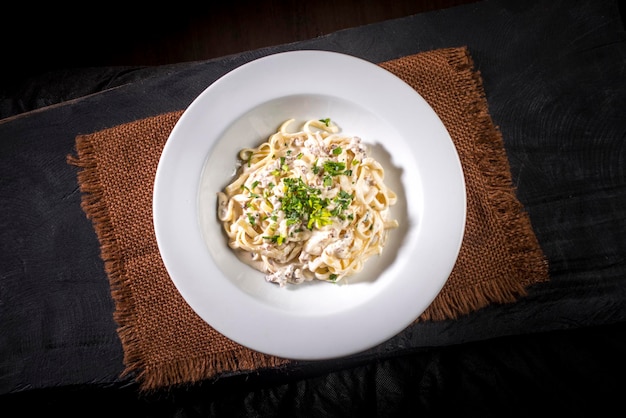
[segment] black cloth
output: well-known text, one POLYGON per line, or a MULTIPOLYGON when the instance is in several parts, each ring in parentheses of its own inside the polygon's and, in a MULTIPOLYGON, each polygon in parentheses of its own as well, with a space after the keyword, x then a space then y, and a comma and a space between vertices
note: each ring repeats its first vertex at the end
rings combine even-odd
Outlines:
POLYGON ((49 76, 29 80, 16 95, 2 97, 0 129, 0 243, 0 405, 16 405, 21 415, 41 407, 66 414, 119 413, 135 416, 397 416, 403 408, 414 414, 462 413, 468 416, 526 416, 543 410, 584 417, 620 404, 626 361, 626 210, 626 31, 616 1, 544 1, 486 0, 476 3, 355 28, 307 41, 258 50, 208 61, 153 68, 101 68, 53 79, 62 85, 51 88, 49 76), (538 239, 550 263, 550 281, 531 288, 528 296, 511 305, 491 306, 456 320, 417 324, 378 347, 345 359, 300 364, 296 367, 229 376, 194 386, 138 396, 132 376, 121 376, 123 354, 112 316, 113 303, 93 227, 81 209, 75 168, 66 163, 76 136, 167 111, 183 109, 207 86, 241 64, 273 52, 301 49, 321 49, 341 52, 380 62, 427 50, 467 45, 484 82, 492 120, 501 129, 519 199, 529 212, 538 239))

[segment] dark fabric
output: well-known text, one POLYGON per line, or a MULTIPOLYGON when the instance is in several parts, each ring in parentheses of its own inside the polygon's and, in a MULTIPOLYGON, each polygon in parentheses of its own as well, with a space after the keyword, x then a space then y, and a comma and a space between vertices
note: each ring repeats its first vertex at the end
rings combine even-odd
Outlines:
POLYGON ((115 385, 83 385, 19 392, 1 397, 2 406, 23 416, 57 413, 61 416, 77 416, 138 417, 295 417, 318 418, 335 417, 446 417, 456 415, 470 417, 505 417, 562 416, 582 418, 615 416, 623 405, 623 383, 624 363, 619 361, 626 347, 626 325, 618 324, 509 337, 437 348, 424 348, 412 353, 377 361, 363 362, 351 367, 336 369, 321 367, 312 371, 293 370, 288 373, 266 373, 232 377, 215 382, 207 381, 189 388, 178 388, 151 394, 137 395, 135 387, 115 385))
MULTIPOLYGON (((417 412, 461 411, 470 416, 523 416, 539 410, 539 401, 544 399, 550 411, 563 410, 573 416, 588 416, 608 406, 620 406, 619 388, 623 388, 626 310, 626 166, 626 118, 622 115, 626 104, 626 38, 616 1, 544 1, 486 0, 479 3, 343 31, 309 41, 244 53, 211 61, 181 65, 172 72, 166 71, 63 105, 11 117, 0 122, 0 323, 0 404, 17 405, 25 412, 38 406, 67 413, 78 410, 75 401, 89 398, 94 402, 84 411, 112 411, 116 402, 124 403, 127 411, 156 416, 230 415, 272 415, 281 410, 293 416, 321 416, 317 411, 338 412, 382 409, 392 415, 397 404, 405 404, 417 412), (75 136, 185 107, 209 84, 228 71, 252 59, 278 51, 306 48, 336 50, 380 62, 427 50, 466 44, 483 79, 491 116, 502 133, 518 197, 528 211, 538 240, 550 263, 550 281, 537 287, 515 304, 488 307, 457 320, 417 324, 374 350, 337 362, 302 364, 292 370, 223 377, 196 387, 137 398, 133 376, 120 377, 123 355, 112 316, 113 306, 94 230, 82 212, 75 168, 67 165, 64 157, 73 151, 75 136)), ((79 79, 71 79, 79 90, 79 79)))

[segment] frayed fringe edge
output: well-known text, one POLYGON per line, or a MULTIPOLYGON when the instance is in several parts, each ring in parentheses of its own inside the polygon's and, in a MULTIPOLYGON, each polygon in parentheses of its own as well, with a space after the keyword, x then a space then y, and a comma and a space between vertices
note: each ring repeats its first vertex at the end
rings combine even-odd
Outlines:
POLYGON ((470 103, 466 112, 477 121, 476 142, 477 164, 487 184, 487 197, 499 219, 510 245, 509 252, 513 257, 513 267, 523 279, 518 281, 503 277, 496 283, 481 283, 461 296, 441 293, 420 317, 417 321, 453 319, 486 306, 492 303, 510 303, 527 294, 527 286, 549 280, 548 263, 533 231, 529 216, 516 196, 507 155, 501 133, 491 119, 480 72, 475 70, 474 63, 466 47, 449 49, 449 63, 460 76, 459 91, 466 91, 468 96, 477 98, 470 103))
POLYGON ((199 356, 194 358, 184 359, 174 362, 168 362, 164 364, 156 364, 148 366, 135 377, 141 382, 140 390, 147 393, 167 387, 192 385, 208 378, 217 379, 223 373, 234 373, 257 372, 263 369, 280 367, 292 362, 289 360, 267 355, 250 350, 236 352, 230 351, 210 356, 199 356))
MULTIPOLYGON (((116 304, 116 308, 114 312, 114 319, 122 329, 130 323, 129 312, 133 312, 132 292, 128 291, 129 287, 124 283, 125 277, 121 250, 118 244, 104 197, 105 190, 99 179, 98 166, 94 147, 88 136, 77 136, 76 141, 76 156, 72 155, 67 156, 67 163, 80 168, 77 176, 82 194, 81 208, 92 222, 98 239, 100 243, 101 258, 104 262, 105 271, 108 277, 112 296, 116 304)), ((133 333, 126 332, 126 338, 133 333)))

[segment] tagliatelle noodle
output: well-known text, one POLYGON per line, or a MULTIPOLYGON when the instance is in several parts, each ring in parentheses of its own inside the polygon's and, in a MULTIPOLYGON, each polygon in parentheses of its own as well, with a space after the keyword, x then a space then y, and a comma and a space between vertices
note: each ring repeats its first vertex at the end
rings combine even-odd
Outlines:
POLYGON ((397 195, 384 184, 384 168, 368 154, 367 149, 359 137, 342 135, 337 127, 328 120, 307 120, 299 131, 289 133, 288 128, 295 120, 291 119, 284 122, 274 134, 256 148, 244 148, 238 154, 240 165, 235 180, 218 193, 218 217, 228 237, 228 244, 241 259, 264 273, 267 280, 281 285, 316 280, 336 282, 361 271, 367 259, 382 252, 390 229, 398 227, 398 221, 389 218, 389 208, 397 202, 397 195))

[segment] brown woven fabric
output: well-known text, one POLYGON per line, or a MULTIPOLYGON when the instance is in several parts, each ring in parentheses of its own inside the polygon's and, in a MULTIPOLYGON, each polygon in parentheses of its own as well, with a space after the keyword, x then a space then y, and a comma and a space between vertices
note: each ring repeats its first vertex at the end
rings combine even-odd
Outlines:
MULTIPOLYGON (((83 193, 82 208, 92 221, 101 244, 101 251, 116 307, 114 314, 125 355, 125 373, 135 373, 142 389, 148 390, 210 378, 221 373, 240 370, 254 370, 282 365, 290 361, 249 350, 221 335, 200 319, 183 300, 170 280, 159 254, 152 223, 152 188, 160 153, 182 110, 140 120, 76 138, 76 156, 68 156, 68 162, 78 167, 78 181, 83 193)), ((449 48, 417 54, 380 64, 413 86, 436 111, 449 131, 458 150, 465 173, 468 201, 467 226, 458 261, 442 292, 418 320, 438 320, 455 318, 494 303, 509 303, 524 295, 528 286, 548 279, 547 263, 534 234, 528 217, 515 195, 501 136, 490 117, 479 74, 475 71, 467 48, 449 48)))

